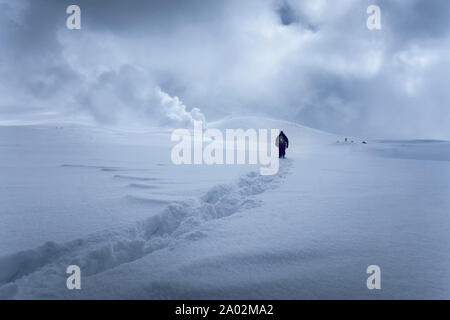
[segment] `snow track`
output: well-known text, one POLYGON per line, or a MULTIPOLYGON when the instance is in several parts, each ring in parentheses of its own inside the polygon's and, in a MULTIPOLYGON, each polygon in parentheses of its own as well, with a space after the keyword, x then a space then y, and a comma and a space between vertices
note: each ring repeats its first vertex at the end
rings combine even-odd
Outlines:
MULTIPOLYGON (((137 260, 157 250, 171 246, 176 246, 177 241, 192 241, 206 236, 201 227, 212 220, 228 217, 238 212, 261 205, 262 200, 256 196, 277 187, 284 179, 292 166, 292 162, 289 158, 280 162, 280 169, 277 175, 269 176, 263 176, 256 172, 247 173, 231 184, 221 184, 213 187, 201 197, 185 201, 171 202, 159 213, 131 227, 111 230, 93 234, 85 238, 60 244, 53 242, 48 242, 36 249, 23 251, 0 258, 0 298, 12 298, 26 296, 28 290, 37 289, 41 291, 53 286, 64 286, 67 266, 74 264, 80 267, 84 276, 90 276, 113 268, 119 265, 137 260)), ((150 181, 149 178, 116 175, 115 178, 139 181, 150 181)), ((132 184, 133 187, 141 188, 143 184, 132 184)))

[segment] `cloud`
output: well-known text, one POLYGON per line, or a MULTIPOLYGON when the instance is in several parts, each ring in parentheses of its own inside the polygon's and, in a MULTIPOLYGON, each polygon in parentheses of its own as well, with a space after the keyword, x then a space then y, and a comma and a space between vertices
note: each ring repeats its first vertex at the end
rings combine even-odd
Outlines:
POLYGON ((299 18, 297 14, 293 8, 289 5, 289 3, 284 1, 280 4, 276 10, 280 18, 282 24, 284 25, 288 25, 299 22, 299 18))
POLYGON ((73 105, 74 112, 82 108, 92 115, 97 122, 114 125, 128 125, 132 124, 152 126, 159 125, 174 127, 184 127, 191 126, 194 120, 206 122, 205 117, 198 107, 189 110, 177 96, 171 96, 160 88, 150 74, 144 70, 130 65, 122 65, 117 71, 111 70, 101 72, 95 78, 88 81, 84 88, 78 92, 76 100, 73 105))
POLYGON ((173 97, 162 91, 159 87, 156 90, 156 96, 162 108, 163 112, 162 117, 160 119, 160 123, 169 125, 174 126, 186 126, 192 127, 195 121, 202 121, 204 124, 206 121, 205 117, 198 108, 194 108, 190 111, 187 111, 186 106, 180 101, 178 97, 173 97))
POLYGON ((65 28, 66 8, 72 2, 64 0, 2 1, 0 13, 0 118, 20 118, 27 113, 83 114, 105 124, 140 122, 149 125, 187 125, 194 119, 215 119, 230 114, 271 116, 290 120, 328 131, 351 135, 368 135, 374 137, 422 137, 450 139, 448 131, 450 94, 444 88, 449 86, 450 61, 448 57, 450 20, 445 17, 450 8, 450 2, 418 0, 405 1, 315 0, 298 1, 288 0, 211 1, 193 0, 145 1, 136 0, 131 3, 117 0, 77 1, 82 10, 82 30, 70 31, 65 28), (382 31, 369 31, 366 27, 366 7, 374 3, 380 5, 382 14, 382 31))

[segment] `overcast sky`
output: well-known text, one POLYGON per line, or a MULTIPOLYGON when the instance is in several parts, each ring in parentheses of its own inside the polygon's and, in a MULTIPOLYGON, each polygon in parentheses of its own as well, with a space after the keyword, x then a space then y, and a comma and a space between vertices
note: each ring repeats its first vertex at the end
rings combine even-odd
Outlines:
POLYGON ((188 125, 192 119, 214 120, 230 115, 259 115, 286 119, 322 130, 348 135, 375 137, 450 139, 450 1, 444 0, 245 0, 166 0, 162 1, 114 0, 22 0, 0 0, 0 122, 85 117, 103 125, 152 124, 188 125), (66 29, 66 7, 77 3, 81 8, 82 30, 66 29), (366 9, 371 3, 381 6, 382 30, 368 30, 366 9))

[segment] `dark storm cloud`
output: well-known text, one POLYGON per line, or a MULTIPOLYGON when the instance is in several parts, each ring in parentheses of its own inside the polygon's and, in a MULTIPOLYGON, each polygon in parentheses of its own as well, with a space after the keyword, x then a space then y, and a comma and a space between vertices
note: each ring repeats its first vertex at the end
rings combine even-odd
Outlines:
MULTIPOLYGON (((182 25, 199 24, 207 25, 215 20, 220 19, 222 15, 222 10, 225 6, 225 2, 221 1, 187 0, 177 0, 155 1, 134 0, 126 3, 122 0, 100 0, 94 1, 83 0, 76 2, 86 11, 85 20, 87 26, 97 29, 102 29, 111 31, 128 36, 148 34, 148 33, 161 32, 163 35, 182 25)), ((65 1, 69 4, 71 1, 65 1)))
POLYGON ((297 12, 286 0, 276 4, 276 11, 279 16, 281 24, 287 26, 294 24, 299 24, 304 28, 308 29, 312 31, 317 31, 318 27, 312 24, 305 15, 301 15, 301 12, 297 12))
POLYGON ((43 5, 44 1, 35 1, 25 2, 24 1, 2 3, 2 13, 7 13, 2 16, 1 23, 5 33, 1 35, 1 42, 0 49, 2 58, 0 62, 1 70, 0 88, 4 90, 0 103, 0 107, 10 110, 14 108, 20 113, 26 108, 41 109, 50 97, 60 97, 63 92, 79 78, 78 73, 69 66, 62 55, 62 47, 57 38, 58 25, 65 22, 64 16, 58 15, 58 7, 43 5))
POLYGON ((389 23, 389 30, 396 35, 396 39, 400 41, 417 41, 417 39, 432 38, 440 38, 449 34, 450 30, 449 26, 450 2, 445 0, 441 0, 425 1, 421 0, 401 1, 389 1, 385 0, 380 2, 385 9, 386 18, 389 23))
POLYGON ((298 23, 299 19, 298 15, 297 14, 294 9, 290 6, 288 2, 282 2, 276 10, 280 17, 281 23, 284 25, 289 25, 293 23, 298 23))
POLYGON ((114 123, 138 120, 145 123, 188 124, 191 119, 203 117, 202 112, 210 119, 230 114, 258 114, 284 118, 329 131, 357 135, 450 138, 448 131, 450 95, 445 88, 449 86, 450 2, 417 0, 406 1, 366 0, 329 1, 321 0, 299 1, 290 0, 210 1, 199 0, 135 1, 116 0, 76 1, 57 0, 9 1, 0 0, 0 117, 20 119, 27 112, 43 111, 74 115, 81 114, 89 115, 99 122, 114 123), (82 30, 69 31, 65 27, 66 7, 74 3, 80 5, 82 12, 82 30), (380 5, 382 12, 382 31, 369 31, 366 27, 366 8, 371 4, 380 5))

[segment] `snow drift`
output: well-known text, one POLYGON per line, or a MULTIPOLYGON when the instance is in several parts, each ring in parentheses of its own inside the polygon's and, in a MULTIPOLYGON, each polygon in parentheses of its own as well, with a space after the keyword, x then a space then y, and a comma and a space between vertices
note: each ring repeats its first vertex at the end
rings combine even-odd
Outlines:
POLYGON ((8 299, 27 298, 37 299, 118 298, 131 299, 216 298, 220 299, 303 298, 449 298, 450 260, 448 256, 449 236, 449 142, 407 141, 369 141, 365 144, 353 136, 346 144, 343 138, 279 120, 251 117, 226 119, 207 125, 216 128, 279 128, 287 134, 291 142, 286 161, 281 161, 278 175, 261 177, 252 166, 173 166, 170 161, 170 132, 162 130, 140 133, 65 125, 51 126, 0 127, 2 209, 0 213, 0 297, 8 299), (65 288, 66 267, 71 264, 79 265, 82 271, 82 291, 70 291, 65 288), (382 291, 370 291, 365 287, 367 265, 380 265, 382 273, 382 291))

